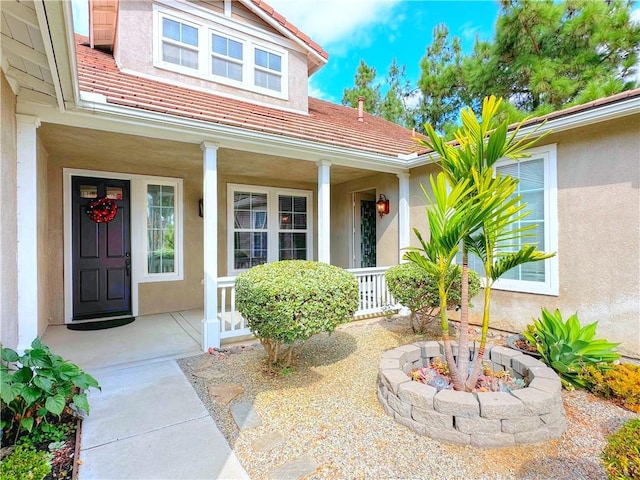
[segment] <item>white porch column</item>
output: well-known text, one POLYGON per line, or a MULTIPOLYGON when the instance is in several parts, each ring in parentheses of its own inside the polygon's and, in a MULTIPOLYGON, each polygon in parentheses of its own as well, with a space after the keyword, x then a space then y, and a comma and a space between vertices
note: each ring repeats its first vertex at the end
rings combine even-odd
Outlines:
POLYGON ((204 253, 203 257, 204 265, 204 317, 202 323, 202 351, 207 351, 209 347, 219 348, 221 344, 221 337, 220 320, 218 316, 218 294, 217 290, 218 264, 217 258, 218 252, 218 231, 217 227, 218 221, 217 166, 217 155, 218 145, 210 142, 204 142, 200 145, 203 152, 203 233, 204 253))
POLYGON ((317 163, 318 167, 318 261, 330 264, 330 170, 331 162, 326 160, 322 160, 317 163))
POLYGON ((30 347, 31 343, 38 334, 39 309, 38 300, 38 219, 37 158, 37 129, 40 125, 40 120, 34 116, 17 114, 17 232, 17 283, 18 335, 17 350, 21 352, 30 347))
POLYGON ((410 173, 401 173, 396 175, 399 179, 399 187, 398 224, 399 256, 398 261, 402 263, 402 258, 405 252, 403 249, 410 246, 410 203, 409 205, 410 189, 409 183, 410 173))

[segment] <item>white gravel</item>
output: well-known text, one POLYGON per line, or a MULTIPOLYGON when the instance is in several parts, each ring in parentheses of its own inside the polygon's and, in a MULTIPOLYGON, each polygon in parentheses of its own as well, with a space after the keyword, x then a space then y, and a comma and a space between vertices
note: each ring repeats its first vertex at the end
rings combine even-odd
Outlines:
MULTIPOLYGON (((271 470, 304 456, 312 458, 318 466, 306 479, 512 479, 551 480, 606 479, 606 475, 599 463, 599 456, 605 444, 605 436, 619 428, 625 421, 639 416, 583 391, 562 392, 569 423, 567 430, 560 440, 525 446, 490 451, 444 444, 416 434, 384 413, 376 398, 377 360, 383 351, 415 341, 435 338, 412 334, 405 318, 344 325, 331 335, 316 335, 303 346, 297 369, 287 375, 271 372, 265 367, 265 352, 257 342, 240 352, 217 355, 203 355, 179 360, 180 365, 252 479, 267 479, 271 470), (233 401, 251 401, 262 420, 262 426, 239 432, 227 407, 211 400, 207 392, 208 384, 240 383, 245 391, 233 401), (285 441, 270 450, 257 452, 250 446, 255 440, 279 432, 285 441), (207 372, 210 378, 205 380, 192 374, 207 372)), ((497 333, 493 338, 500 343, 502 337, 497 333)))

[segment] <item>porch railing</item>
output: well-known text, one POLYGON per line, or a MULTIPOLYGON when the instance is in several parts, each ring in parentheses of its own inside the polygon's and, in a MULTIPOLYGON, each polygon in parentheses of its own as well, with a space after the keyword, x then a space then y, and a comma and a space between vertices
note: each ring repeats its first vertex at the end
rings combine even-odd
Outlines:
MULTIPOLYGON (((348 269, 357 279, 359 286, 359 306, 354 315, 354 319, 381 314, 387 307, 392 308, 396 307, 396 302, 388 291, 384 275, 389 266, 368 268, 348 269)), ((236 308, 235 293, 235 277, 220 277, 218 281, 218 299, 219 311, 218 315, 221 325, 221 339, 226 339, 252 335, 245 320, 236 308)))

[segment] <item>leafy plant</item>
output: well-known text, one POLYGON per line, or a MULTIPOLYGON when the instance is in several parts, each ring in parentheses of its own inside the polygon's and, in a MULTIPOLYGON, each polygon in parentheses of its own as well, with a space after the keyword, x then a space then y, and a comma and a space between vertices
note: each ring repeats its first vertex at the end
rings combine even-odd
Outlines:
POLYGON ((517 193, 518 180, 495 172, 494 167, 498 159, 507 158, 515 160, 528 156, 523 152, 541 138, 531 141, 532 132, 519 138, 521 123, 509 133, 507 122, 496 119, 502 102, 491 96, 484 99, 480 121, 469 106, 461 111, 462 127, 455 132, 456 144, 447 143, 439 136, 431 125, 424 125, 429 139, 418 141, 439 155, 442 172, 435 178, 431 178, 431 196, 422 188, 430 206, 427 210, 430 237, 427 243, 418 230, 414 230, 421 246, 406 252, 405 257, 433 275, 437 280, 445 355, 455 389, 469 391, 474 388, 481 373, 490 319, 490 303, 492 286, 501 276, 514 267, 530 262, 543 260, 553 255, 537 251, 534 245, 525 244, 526 232, 536 226, 518 227, 519 222, 529 213, 525 211, 526 204, 517 193), (457 360, 453 355, 446 311, 452 283, 448 273, 459 249, 462 253, 461 274, 461 302, 459 351, 467 351, 469 343, 469 279, 468 256, 471 251, 481 260, 484 271, 484 303, 480 344, 471 370, 468 355, 459 355, 457 360))
POLYGON ((580 377, 586 384, 587 389, 595 394, 611 400, 614 402, 627 409, 640 414, 640 365, 627 363, 607 365, 607 368, 591 365, 587 367, 581 372, 580 377))
POLYGON ((354 276, 343 269, 319 262, 296 260, 287 260, 256 266, 239 275, 236 280, 236 303, 239 311, 247 321, 250 329, 260 340, 268 354, 268 361, 272 364, 284 363, 286 367, 293 362, 293 350, 313 335, 322 332, 332 332, 339 324, 350 320, 358 307, 358 283, 354 276))
MULTIPOLYGON (((401 304, 411 310, 410 322, 414 332, 424 332, 428 322, 436 319, 439 314, 440 303, 437 278, 431 273, 413 263, 402 263, 391 268, 384 275, 391 295, 401 304)), ((453 264, 447 274, 447 284, 450 284, 447 300, 447 310, 455 309, 461 302, 461 268, 453 264)), ((474 272, 469 272, 469 298, 473 297, 480 291, 480 281, 478 275, 474 272)))
POLYGON ((89 414, 89 405, 85 391, 91 388, 100 388, 98 382, 90 375, 84 372, 76 365, 50 352, 49 347, 36 338, 22 356, 10 348, 1 348, 0 379, 0 397, 2 409, 2 428, 15 432, 14 443, 23 431, 30 432, 40 427, 51 416, 59 418, 65 408, 69 404, 79 411, 89 414))
POLYGON ((46 442, 59 442, 64 440, 76 431, 76 425, 72 423, 62 423, 48 422, 45 420, 36 427, 27 435, 20 437, 17 443, 21 444, 22 443, 33 445, 46 442))
POLYGON ((601 461, 607 473, 609 480, 627 480, 640 478, 640 418, 636 418, 626 422, 619 431, 607 437, 607 444, 601 455, 601 461))
POLYGON ((542 355, 542 361, 555 370, 560 376, 566 388, 580 387, 585 389, 587 384, 581 376, 582 370, 586 367, 614 361, 620 358, 619 354, 614 351, 618 343, 612 343, 602 339, 594 339, 597 325, 597 321, 582 328, 576 314, 572 314, 565 323, 560 312, 557 308, 553 314, 543 307, 541 319, 534 319, 535 334, 528 331, 522 333, 528 341, 536 344, 538 352, 542 355))
POLYGON ((26 445, 18 445, 11 454, 0 463, 0 478, 16 480, 43 480, 51 471, 51 464, 52 454, 42 451, 37 451, 32 446, 26 445))

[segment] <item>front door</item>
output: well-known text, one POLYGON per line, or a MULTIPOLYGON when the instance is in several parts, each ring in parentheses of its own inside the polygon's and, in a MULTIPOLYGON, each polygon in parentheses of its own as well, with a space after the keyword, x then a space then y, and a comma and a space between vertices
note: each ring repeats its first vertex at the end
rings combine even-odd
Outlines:
POLYGON ((72 177, 72 230, 73 320, 83 320, 94 318, 131 315, 131 284, 130 229, 129 220, 130 212, 129 181, 86 177, 72 177))
POLYGON ((366 200, 361 200, 361 235, 360 237, 361 241, 360 248, 361 268, 374 267, 376 266, 376 207, 374 201, 366 200))

